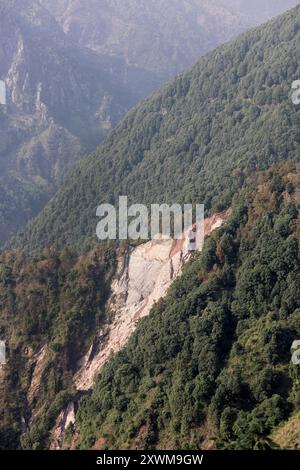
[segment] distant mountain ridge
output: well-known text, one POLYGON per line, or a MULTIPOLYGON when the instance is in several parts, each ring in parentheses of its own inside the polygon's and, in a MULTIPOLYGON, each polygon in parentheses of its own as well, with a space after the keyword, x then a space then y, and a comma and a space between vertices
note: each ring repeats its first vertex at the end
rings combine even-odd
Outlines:
POLYGON ((51 11, 63 28, 68 37, 79 44, 97 51, 124 59, 127 64, 137 66, 156 74, 162 82, 170 78, 190 65, 205 53, 247 29, 257 25, 289 9, 297 4, 297 0, 220 0, 84 0, 40 0, 51 11))

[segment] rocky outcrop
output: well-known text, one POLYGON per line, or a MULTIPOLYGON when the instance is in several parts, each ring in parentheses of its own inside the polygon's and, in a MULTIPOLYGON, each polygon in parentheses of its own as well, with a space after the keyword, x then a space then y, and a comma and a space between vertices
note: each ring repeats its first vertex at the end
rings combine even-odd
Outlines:
POLYGON ((50 450, 60 450, 62 441, 66 430, 68 426, 75 423, 75 414, 74 403, 70 402, 61 412, 56 421, 55 427, 51 437, 51 441, 50 450))
MULTIPOLYGON (((108 309, 110 313, 110 320, 99 332, 90 349, 79 365, 80 368, 74 379, 77 390, 84 391, 92 388, 96 376, 109 357, 119 351, 124 347, 135 330, 139 320, 149 314, 154 303, 164 296, 172 283, 181 273, 184 265, 191 257, 189 235, 187 231, 180 240, 164 239, 153 240, 128 251, 119 261, 119 267, 117 275, 112 285, 112 293, 108 305, 108 309)), ((227 212, 223 212, 205 220, 204 227, 204 234, 207 235, 222 225, 227 216, 227 212)), ((196 250, 202 250, 203 236, 197 240, 196 250)))
POLYGON ((46 361, 47 345, 43 345, 30 359, 29 357, 28 368, 32 370, 31 380, 30 382, 30 386, 27 393, 27 397, 28 403, 32 403, 37 396, 39 392, 42 375, 45 369, 46 361))

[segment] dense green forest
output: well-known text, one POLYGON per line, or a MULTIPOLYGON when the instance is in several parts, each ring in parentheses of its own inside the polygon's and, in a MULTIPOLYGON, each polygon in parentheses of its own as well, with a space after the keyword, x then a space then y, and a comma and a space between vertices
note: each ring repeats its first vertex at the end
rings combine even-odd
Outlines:
POLYGON ((97 441, 102 448, 191 449, 202 448, 212 442, 220 449, 264 449, 276 447, 270 436, 274 429, 300 408, 300 370, 291 363, 291 346, 293 341, 300 337, 300 256, 299 252, 300 232, 299 206, 300 167, 286 166, 261 174, 234 198, 231 217, 225 225, 206 240, 204 251, 187 265, 183 275, 172 286, 167 297, 156 306, 149 317, 141 321, 136 332, 127 347, 106 365, 91 396, 82 399, 77 416, 77 446, 82 449, 92 447, 97 441))
POLYGON ((75 427, 68 428, 63 445, 68 448, 186 448, 257 449, 275 447, 299 447, 299 433, 283 444, 281 435, 290 436, 293 420, 299 419, 300 394, 299 369, 290 362, 292 341, 300 338, 300 264, 299 245, 300 169, 299 110, 291 101, 291 83, 299 77, 300 7, 207 55, 194 66, 130 112, 103 145, 73 171, 64 186, 42 213, 0 258, 0 339, 6 339, 9 347, 7 367, 0 369, 0 448, 42 449, 49 446, 51 431, 63 406, 72 398, 78 407, 75 427), (74 389, 73 378, 77 361, 88 349, 107 313, 105 307, 115 266, 116 246, 95 245, 96 207, 102 202, 114 202, 118 196, 126 194, 138 203, 169 202, 204 202, 209 213, 231 207, 231 215, 225 225, 206 239, 203 254, 195 254, 165 298, 156 304, 150 316, 140 322, 127 347, 106 364, 92 393, 80 398, 74 389), (38 394, 33 387, 35 356, 46 344, 47 349, 38 383, 38 394))
POLYGON ((56 243, 60 248, 67 244, 77 244, 81 250, 92 241, 96 241, 95 228, 97 223, 96 208, 101 202, 112 203, 121 195, 128 195, 131 201, 142 203, 176 202, 183 203, 205 203, 206 211, 219 210, 229 205, 234 194, 242 185, 247 175, 259 169, 265 169, 274 163, 286 160, 298 161, 300 153, 299 132, 300 124, 299 107, 294 106, 291 100, 291 83, 300 77, 299 55, 300 29, 300 5, 286 14, 218 49, 202 58, 195 66, 165 86, 158 92, 131 111, 100 148, 77 166, 62 189, 18 241, 18 246, 33 249, 56 243))

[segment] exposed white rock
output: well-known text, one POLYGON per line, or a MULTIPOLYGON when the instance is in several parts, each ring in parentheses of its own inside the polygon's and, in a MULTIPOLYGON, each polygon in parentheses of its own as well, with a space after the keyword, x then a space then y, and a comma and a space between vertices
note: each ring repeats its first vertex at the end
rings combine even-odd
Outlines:
MULTIPOLYGON (((80 362, 80 368, 74 378, 77 389, 83 391, 92 388, 96 376, 109 357, 119 351, 124 347, 135 330, 139 320, 149 314, 154 303, 164 296, 172 283, 182 272, 182 268, 191 256, 189 236, 190 231, 184 234, 181 240, 163 239, 153 240, 130 250, 119 261, 118 273, 112 285, 112 294, 108 304, 113 320, 102 328, 87 354, 80 362)), ((205 220, 204 225, 204 234, 207 235, 222 225, 227 216, 227 212, 223 212, 205 220)), ((196 249, 201 251, 203 243, 203 237, 196 237, 196 249)))
POLYGON ((70 402, 61 412, 56 421, 55 429, 52 434, 51 441, 50 450, 60 450, 61 446, 64 436, 65 432, 69 425, 75 423, 75 414, 74 403, 70 402))

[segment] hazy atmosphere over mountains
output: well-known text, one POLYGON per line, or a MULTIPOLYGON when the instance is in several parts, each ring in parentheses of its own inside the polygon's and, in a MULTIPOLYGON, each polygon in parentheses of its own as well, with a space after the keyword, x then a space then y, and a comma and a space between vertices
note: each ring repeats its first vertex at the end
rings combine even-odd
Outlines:
POLYGON ((91 151, 137 101, 147 95, 159 85, 193 62, 204 53, 242 31, 293 5, 296 1, 261 1, 258 5, 246 1, 166 0, 129 1, 63 0, 0 0, 0 80, 5 80, 7 88, 7 106, 0 108, 1 137, 0 152, 0 229, 0 243, 4 242, 41 209, 60 184, 66 172, 78 158, 91 151))
POLYGON ((62 26, 66 34, 76 42, 91 49, 124 59, 128 65, 134 65, 156 74, 161 81, 172 77, 179 71, 190 65, 206 52, 246 29, 260 23, 280 13, 297 4, 297 0, 136 0, 42 0, 43 4, 52 12, 62 26))
POLYGON ((8 242, 0 252, 0 450, 92 450, 161 450, 300 450, 300 277, 300 5, 224 44, 227 39, 299 3, 295 1, 105 0, 15 0, 0 2, 0 80, 6 80, 7 104, 0 105, 0 242, 8 242), (98 204, 118 205, 119 195, 128 195, 128 204, 205 204, 204 241, 198 242, 191 224, 179 240, 163 236, 148 240, 121 239, 97 240, 98 204), (35 214, 39 212, 17 236, 10 236, 35 214))

